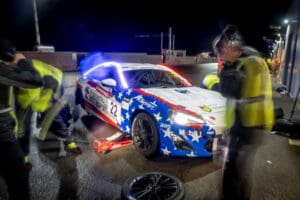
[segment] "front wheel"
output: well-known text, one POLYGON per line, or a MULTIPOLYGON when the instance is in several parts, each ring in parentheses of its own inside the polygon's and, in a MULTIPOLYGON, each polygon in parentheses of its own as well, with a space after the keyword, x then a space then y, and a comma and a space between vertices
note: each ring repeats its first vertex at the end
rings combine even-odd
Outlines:
POLYGON ((184 195, 184 188, 182 182, 176 177, 166 173, 158 172, 149 172, 141 174, 135 177, 129 178, 122 186, 121 192, 121 196, 123 200, 146 200, 150 199, 150 200, 154 199, 167 200, 179 200, 183 199, 184 195))
POLYGON ((132 123, 132 124, 131 128, 132 132, 133 143, 136 149, 147 158, 152 157, 157 154, 158 150, 159 142, 159 138, 158 133, 154 119, 150 117, 147 113, 142 112, 142 113, 137 114, 132 123))

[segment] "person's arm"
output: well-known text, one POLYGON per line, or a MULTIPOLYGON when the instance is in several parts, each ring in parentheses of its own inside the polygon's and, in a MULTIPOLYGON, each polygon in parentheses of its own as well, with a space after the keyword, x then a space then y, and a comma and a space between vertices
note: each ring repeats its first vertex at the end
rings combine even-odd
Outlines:
POLYGON ((43 84, 43 80, 35 70, 34 70, 31 62, 23 58, 19 60, 18 60, 15 65, 9 65, 4 63, 0 63, 0 83, 5 85, 9 85, 17 87, 28 88, 34 88, 41 87, 45 84, 43 84))
POLYGON ((58 89, 59 85, 58 81, 56 79, 49 75, 47 75, 43 77, 44 84, 44 88, 50 88, 54 90, 55 91, 58 89))

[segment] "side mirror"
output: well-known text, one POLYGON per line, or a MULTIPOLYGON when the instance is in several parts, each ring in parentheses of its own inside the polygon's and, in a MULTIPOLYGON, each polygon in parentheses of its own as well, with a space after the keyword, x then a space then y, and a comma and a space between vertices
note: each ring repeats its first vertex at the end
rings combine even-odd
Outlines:
POLYGON ((116 81, 114 79, 108 78, 109 79, 105 79, 101 81, 101 84, 106 87, 116 87, 117 85, 116 81))

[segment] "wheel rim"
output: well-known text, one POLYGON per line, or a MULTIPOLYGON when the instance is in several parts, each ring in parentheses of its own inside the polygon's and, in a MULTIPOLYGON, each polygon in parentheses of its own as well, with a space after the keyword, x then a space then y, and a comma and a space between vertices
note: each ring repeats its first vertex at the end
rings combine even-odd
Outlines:
POLYGON ((164 174, 147 174, 149 175, 142 176, 137 178, 131 185, 129 192, 129 196, 135 198, 133 199, 146 200, 170 200, 177 196, 178 192, 179 194, 180 187, 175 179, 171 177, 164 174))
POLYGON ((154 144, 155 138, 154 128, 151 125, 147 119, 148 118, 144 118, 140 117, 141 118, 136 119, 133 127, 133 132, 134 140, 136 147, 142 151, 148 151, 152 149, 154 144))

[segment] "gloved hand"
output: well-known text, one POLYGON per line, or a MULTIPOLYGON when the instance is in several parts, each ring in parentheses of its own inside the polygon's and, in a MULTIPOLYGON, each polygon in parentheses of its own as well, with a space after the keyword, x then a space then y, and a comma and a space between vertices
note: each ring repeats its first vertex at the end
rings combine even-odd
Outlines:
POLYGON ((44 76, 43 80, 44 82, 44 88, 48 88, 55 89, 58 87, 58 83, 53 77, 49 76, 44 76))

